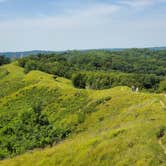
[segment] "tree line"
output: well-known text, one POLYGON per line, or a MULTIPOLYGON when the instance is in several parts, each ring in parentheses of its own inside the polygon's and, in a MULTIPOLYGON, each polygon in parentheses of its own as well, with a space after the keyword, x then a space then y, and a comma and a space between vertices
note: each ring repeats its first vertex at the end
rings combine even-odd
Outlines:
POLYGON ((152 74, 149 75, 145 74, 131 74, 115 72, 110 73, 100 72, 79 72, 75 74, 74 74, 72 78, 73 85, 78 88, 99 89, 105 89, 117 86, 128 86, 130 87, 134 85, 135 86, 140 88, 141 89, 147 89, 152 91, 156 91, 159 87, 159 85, 161 78, 152 74))
POLYGON ((52 74, 72 79, 75 86, 81 88, 89 87, 95 89, 103 89, 111 87, 120 85, 124 85, 131 86, 131 84, 138 85, 140 88, 156 90, 160 85, 160 81, 164 80, 166 75, 166 50, 160 50, 156 51, 147 49, 127 49, 129 50, 115 51, 96 50, 90 51, 69 51, 60 53, 31 55, 31 56, 20 59, 18 59, 19 65, 25 68, 25 72, 27 73, 32 70, 40 70, 52 74), (85 86, 81 85, 85 83, 85 86), (117 74, 117 72, 122 74, 117 74), (80 80, 75 80, 78 78, 80 80), (77 83, 80 82, 80 85, 77 83), (93 73, 98 72, 95 74, 93 73))

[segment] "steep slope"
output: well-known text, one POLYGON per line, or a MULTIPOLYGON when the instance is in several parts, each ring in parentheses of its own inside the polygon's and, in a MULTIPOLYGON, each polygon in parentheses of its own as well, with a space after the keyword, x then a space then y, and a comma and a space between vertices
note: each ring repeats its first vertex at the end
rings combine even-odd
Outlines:
POLYGON ((0 157, 1 159, 18 154, 22 153, 28 150, 39 147, 43 147, 47 145, 51 145, 55 142, 59 142, 65 138, 74 131, 78 124, 84 121, 85 117, 89 110, 89 108, 92 112, 95 108, 91 108, 92 105, 87 106, 91 99, 88 96, 87 92, 73 88, 70 81, 62 78, 53 78, 53 76, 39 71, 33 71, 26 75, 23 73, 23 69, 12 64, 10 65, 4 66, 2 70, 7 70, 8 74, 2 78, 1 82, 2 92, 2 96, 0 100, 0 116, 1 120, 0 133, 0 157), (6 93, 6 96, 3 95, 6 93))
MULTIPOLYGON (((166 146, 165 130, 166 126, 166 112, 165 107, 166 99, 164 95, 137 93, 131 92, 130 88, 124 87, 117 87, 112 89, 99 91, 89 90, 80 90, 73 87, 70 81, 62 78, 55 78, 51 75, 37 71, 33 71, 26 75, 24 74, 22 69, 14 65, 3 66, 3 70, 7 70, 9 73, 1 79, 0 84, 6 80, 15 80, 17 76, 11 76, 15 73, 20 72, 18 80, 20 84, 16 87, 7 88, 6 96, 2 95, 0 102, 0 114, 1 122, 7 116, 9 119, 1 124, 0 134, 1 138, 1 148, 4 148, 3 141, 7 136, 2 134, 4 130, 4 126, 18 126, 17 120, 20 114, 32 111, 34 103, 42 103, 42 115, 48 118, 49 123, 56 130, 51 130, 51 134, 58 134, 52 139, 57 139, 54 144, 49 144, 54 147, 47 147, 43 149, 37 149, 16 157, 12 159, 8 159, 0 162, 0 165, 12 166, 19 165, 29 166, 33 165, 37 166, 42 165, 46 165, 50 166, 55 165, 137 165, 165 165, 166 161, 166 156, 163 147, 166 146)), ((28 133, 29 132, 35 135, 36 131, 40 133, 35 127, 35 131, 31 130, 23 133, 28 135, 27 139, 23 137, 19 141, 17 136, 10 140, 16 142, 19 147, 25 146, 22 150, 18 151, 17 154, 42 146, 27 146, 30 142, 28 140, 36 142, 36 139, 32 139, 28 133)), ((40 141, 47 141, 43 135, 39 135, 44 139, 40 141)), ((26 128, 28 126, 23 123, 26 128)), ((41 130, 43 131, 45 136, 45 130, 41 130)), ((16 127, 12 130, 18 129, 16 127)))
POLYGON ((0 68, 0 74, 1 72, 0 77, 0 98, 4 97, 12 93, 25 86, 25 82, 22 81, 24 80, 22 80, 24 76, 23 69, 12 64, 8 65, 5 65, 0 68))

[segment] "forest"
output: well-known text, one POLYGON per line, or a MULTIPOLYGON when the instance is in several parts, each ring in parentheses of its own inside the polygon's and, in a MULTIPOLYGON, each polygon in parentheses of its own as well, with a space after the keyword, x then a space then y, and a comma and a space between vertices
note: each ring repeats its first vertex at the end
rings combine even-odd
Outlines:
POLYGON ((114 51, 99 50, 85 51, 68 51, 60 53, 44 54, 32 55, 24 58, 18 59, 19 65, 25 69, 25 74, 32 70, 38 70, 46 72, 55 75, 68 78, 72 80, 75 87, 81 88, 102 89, 106 89, 108 88, 122 85, 131 87, 132 85, 137 86, 141 89, 156 92, 160 92, 166 88, 164 85, 166 73, 166 50, 135 49, 126 49, 128 50, 114 51))

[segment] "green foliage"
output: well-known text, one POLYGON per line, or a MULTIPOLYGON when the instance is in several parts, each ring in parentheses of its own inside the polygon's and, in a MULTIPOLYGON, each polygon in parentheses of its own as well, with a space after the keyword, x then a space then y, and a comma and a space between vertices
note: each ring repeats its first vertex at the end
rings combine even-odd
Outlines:
POLYGON ((1 121, 0 126, 0 158, 2 159, 7 157, 11 157, 29 150, 36 148, 42 148, 49 145, 51 146, 64 139, 74 132, 76 128, 79 124, 83 123, 88 113, 89 108, 92 111, 96 109, 87 104, 91 101, 90 100, 87 94, 77 89, 77 90, 72 87, 70 81, 57 77, 56 80, 50 75, 38 71, 34 72, 30 72, 25 75, 22 69, 11 64, 0 69, 3 71, 11 71, 8 75, 3 76, 0 82, 0 87, 4 86, 6 91, 6 96, 1 96, 0 103, 0 117, 1 121), (7 86, 11 83, 15 82, 15 87, 7 86), (3 81, 7 81, 5 85, 3 81), (62 89, 59 87, 63 87, 62 89))
POLYGON ((10 59, 8 57, 4 56, 0 56, 0 66, 4 64, 6 64, 10 63, 10 59))
POLYGON ((107 96, 103 98, 97 100, 96 103, 97 105, 106 103, 107 102, 111 100, 113 98, 111 96, 107 96))
MULTIPOLYGON (((7 153, 1 153, 1 158, 11 156, 22 153, 26 150, 30 150, 37 147, 43 147, 49 144, 52 144, 55 139, 56 135, 52 125, 50 123, 47 116, 44 114, 42 112, 40 105, 38 106, 33 108, 28 111, 26 111, 17 116, 12 120, 4 126, 5 125, 1 126, 0 135, 0 142, 1 140, 0 149, 1 149, 7 153)), ((3 118, 2 116, 1 119, 3 118)))
POLYGON ((156 134, 158 139, 159 138, 163 137, 166 131, 166 126, 161 126, 157 132, 156 134))
POLYGON ((30 151, 22 155, 13 158, 0 161, 0 165, 4 166, 13 165, 21 165, 30 166, 35 164, 37 166, 43 165, 50 166, 55 165, 60 165, 64 166, 69 165, 79 166, 84 165, 165 165, 166 160, 164 151, 162 147, 165 146, 166 139, 165 134, 165 125, 166 113, 161 102, 166 103, 165 96, 161 94, 143 93, 135 93, 131 92, 130 88, 124 87, 116 87, 111 89, 103 90, 79 89, 72 87, 71 82, 63 78, 56 77, 56 80, 50 75, 38 71, 34 71, 27 74, 23 80, 31 82, 31 84, 17 91, 17 96, 11 95, 7 98, 1 99, 0 108, 0 115, 1 120, 0 127, 8 137, 2 137, 2 133, 0 136, 3 147, 0 151, 1 158, 6 158, 6 156, 13 156, 15 151, 23 153, 30 149, 30 151), (18 131, 19 137, 15 138, 15 130, 18 126, 22 132, 18 131), (40 137, 38 142, 37 136, 40 137), (50 142, 53 138, 54 142, 50 142), (13 154, 9 155, 9 151, 13 154), (45 147, 44 149, 39 149, 45 147))
POLYGON ((73 85, 78 88, 83 88, 83 90, 86 86, 86 81, 87 77, 86 79, 86 74, 82 73, 76 73, 78 74, 74 74, 72 78, 73 85))
POLYGON ((27 58, 24 58, 18 59, 18 63, 21 67, 25 67, 24 68, 25 73, 29 73, 27 72, 34 70, 39 70, 47 72, 47 73, 56 75, 61 76, 68 78, 72 77, 71 76, 72 70, 72 65, 64 61, 60 60, 60 62, 55 60, 55 58, 51 56, 52 57, 45 55, 47 56, 43 56, 39 55, 37 56, 31 56, 27 58))
POLYGON ((24 69, 13 64, 2 66, 0 69, 0 132, 0 158, 12 157, 30 150, 35 150, 9 160, 0 161, 0 165, 34 165, 164 165, 166 161, 164 152, 158 140, 162 139, 163 146, 166 141, 165 132, 165 124, 166 114, 164 109, 165 101, 165 95, 161 94, 143 93, 133 93, 129 87, 115 87, 115 86, 125 85, 129 86, 133 85, 137 86, 141 89, 147 89, 150 91, 157 91, 159 86, 164 91, 165 71, 165 51, 159 51, 155 52, 147 50, 134 50, 129 50, 113 52, 101 51, 69 52, 53 55, 41 55, 20 59, 19 63, 24 69), (72 78, 73 84, 79 88, 74 88, 71 81, 67 79, 58 77, 63 76, 72 78), (159 66, 153 65, 157 58, 159 66), (57 75, 59 76, 49 75, 41 71, 57 75), (45 149, 36 150, 39 148, 44 148, 49 146, 45 149), (107 89, 105 90, 94 90, 92 89, 107 89), (32 71, 33 70, 42 70, 40 71, 32 71))
POLYGON ((83 52, 79 51, 72 51, 61 53, 45 55, 40 54, 35 56, 31 56, 24 58, 18 60, 20 66, 24 67, 26 72, 33 70, 40 70, 52 74, 72 79, 75 86, 80 88, 105 89, 116 86, 121 85, 125 85, 130 86, 134 85, 139 87, 141 89, 147 89, 150 91, 158 91, 158 87, 160 80, 163 80, 166 73, 166 59, 164 55, 166 55, 166 50, 153 51, 146 49, 128 49, 130 50, 116 51, 87 51, 83 52), (122 74, 117 74, 116 70, 117 71, 122 74), (91 76, 86 76, 89 74, 91 76), (89 73, 92 72, 93 74, 89 73), (115 73, 111 74, 108 73, 115 73))
POLYGON ((164 80, 160 82, 159 89, 160 92, 166 92, 166 80, 164 80))
POLYGON ((37 70, 38 68, 37 67, 37 63, 35 61, 31 60, 27 62, 24 67, 25 67, 25 73, 27 73, 32 70, 37 70))
POLYGON ((150 74, 154 74, 160 76, 165 76, 166 74, 166 60, 165 56, 166 54, 166 50, 154 51, 153 51, 146 49, 128 49, 130 50, 116 51, 87 51, 83 52, 79 51, 71 51, 63 53, 52 54, 46 55, 42 55, 40 54, 35 56, 31 56, 26 58, 19 59, 19 64, 23 67, 31 60, 35 61, 37 65, 37 68, 42 68, 42 71, 51 72, 56 72, 62 76, 71 76, 71 73, 78 70, 95 71, 110 71, 114 70, 123 72, 127 73, 150 74), (51 68, 55 68, 54 70, 48 69, 48 65, 51 68))
POLYGON ((78 88, 82 88, 99 89, 106 89, 117 86, 127 86, 131 87, 133 85, 138 87, 141 89, 146 89, 157 90, 160 82, 160 77, 158 77, 154 75, 136 74, 128 74, 112 72, 113 73, 97 72, 82 72, 74 75, 72 79, 73 85, 78 88))

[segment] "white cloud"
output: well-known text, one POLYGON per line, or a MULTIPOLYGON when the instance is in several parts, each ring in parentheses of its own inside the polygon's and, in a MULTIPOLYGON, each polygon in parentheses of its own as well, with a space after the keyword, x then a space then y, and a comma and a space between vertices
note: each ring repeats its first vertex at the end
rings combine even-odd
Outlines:
MULTIPOLYGON (((80 9, 66 10, 64 14, 55 16, 49 16, 41 15, 37 18, 21 19, 4 21, 0 21, 0 33, 1 39, 0 37, 1 48, 5 47, 9 49, 10 48, 17 50, 20 48, 25 49, 55 49, 74 48, 74 44, 78 49, 78 44, 88 39, 92 33, 98 31, 104 23, 106 18, 112 18, 113 14, 117 12, 119 8, 118 6, 107 4, 109 5, 103 4, 95 4, 95 5, 80 9)), ((82 46, 83 48, 83 43, 82 46)))
POLYGON ((153 0, 121 0, 119 3, 123 5, 127 5, 133 7, 143 7, 148 6, 153 4, 153 0))
POLYGON ((158 3, 165 3, 166 1, 166 0, 120 0, 118 3, 122 5, 127 5, 127 6, 139 8, 140 7, 150 7, 148 6, 154 5, 158 3))
MULTIPOLYGON (((84 7, 79 9, 66 10, 63 14, 55 16, 51 16, 41 15, 37 18, 21 19, 4 21, 0 21, 0 43, 1 43, 0 47, 1 49, 5 48, 5 50, 21 50, 42 49, 57 50, 78 48, 120 47, 129 47, 154 46, 158 44, 162 45, 166 44, 165 35, 166 37, 166 23, 163 19, 155 18, 144 18, 144 20, 140 19, 130 20, 126 17, 128 13, 123 16, 124 8, 122 4, 120 6, 116 5, 108 4, 93 4, 92 6, 84 7)), ((134 0, 137 5, 139 4, 134 0)), ((143 1, 142 4, 138 5, 143 5, 143 1)))
POLYGON ((99 22, 103 21, 108 18, 111 19, 115 13, 119 11, 120 7, 115 5, 105 4, 96 4, 94 5, 86 8, 78 9, 66 10, 63 14, 55 16, 49 16, 40 14, 40 16, 36 18, 24 19, 20 19, 12 21, 6 21, 3 23, 8 24, 15 24, 16 26, 21 24, 26 26, 39 27, 42 25, 42 27, 46 27, 45 26, 56 29, 64 29, 76 27, 85 26, 89 26, 94 25, 94 27, 97 22, 101 23, 99 22))
POLYGON ((110 15, 119 10, 120 8, 120 7, 116 5, 106 4, 96 4, 88 8, 79 10, 67 10, 67 13, 81 16, 88 16, 92 17, 91 16, 110 15))

